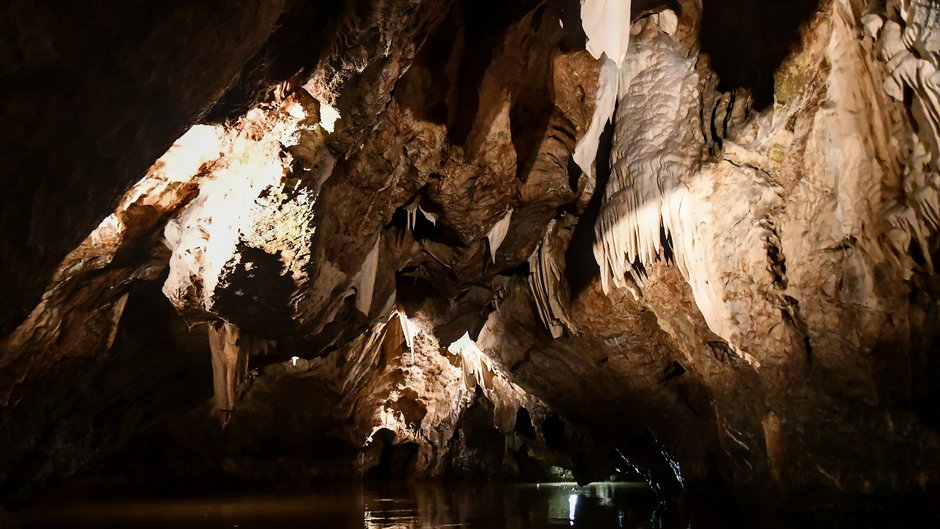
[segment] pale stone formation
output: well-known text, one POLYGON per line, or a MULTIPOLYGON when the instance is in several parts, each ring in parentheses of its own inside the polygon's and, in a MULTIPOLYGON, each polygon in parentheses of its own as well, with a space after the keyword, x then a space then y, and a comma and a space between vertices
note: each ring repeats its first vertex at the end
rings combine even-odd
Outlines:
POLYGON ((883 12, 870 13, 862 17, 870 36, 877 39, 881 58, 886 64, 890 77, 885 80, 884 89, 895 100, 904 101, 904 87, 911 88, 916 96, 911 109, 921 129, 919 136, 929 147, 936 167, 940 167, 940 147, 937 140, 940 136, 940 67, 940 5, 930 0, 893 0, 886 3, 883 12))
POLYGON ((234 325, 224 322, 207 326, 212 360, 214 400, 216 408, 221 413, 221 420, 223 427, 228 423, 235 409, 237 394, 247 377, 249 356, 250 350, 240 339, 240 333, 234 325))
MULTIPOLYGON (((633 46, 621 70, 618 90, 619 98, 611 163, 612 176, 605 192, 604 204, 597 220, 597 240, 594 252, 601 269, 601 282, 606 291, 613 285, 625 287, 625 277, 633 265, 654 262, 661 249, 660 227, 669 235, 683 226, 683 215, 695 215, 682 209, 685 190, 698 161, 701 139, 697 132, 698 101, 697 95, 698 75, 694 68, 695 57, 687 46, 661 29, 651 18, 637 22, 638 31, 632 42, 633 46)), ((677 254, 681 268, 687 269, 681 249, 677 254)))
POLYGON ((509 228, 512 216, 513 210, 510 208, 490 229, 487 233, 486 237, 489 243, 489 250, 492 262, 496 263, 496 253, 505 238, 509 228))
POLYGON ((356 308, 364 315, 368 316, 372 305, 377 268, 379 249, 381 241, 381 237, 379 237, 368 254, 363 262, 361 270, 354 280, 356 292, 356 308))
MULTIPOLYGON (((781 66, 776 76, 776 104, 741 121, 727 96, 708 93, 714 85, 691 47, 652 19, 637 22, 621 78, 612 160, 613 173, 598 222, 596 252, 605 291, 630 286, 655 313, 711 389, 722 443, 762 459, 772 477, 784 487, 808 478, 847 490, 872 491, 873 484, 857 467, 863 448, 816 462, 805 448, 846 438, 857 427, 883 432, 868 439, 870 444, 912 442, 918 455, 936 450, 936 436, 901 409, 886 412, 882 419, 858 419, 859 425, 832 426, 827 417, 838 409, 858 409, 860 414, 911 392, 910 333, 922 316, 910 300, 913 276, 931 273, 911 257, 911 242, 928 249, 936 230, 936 166, 933 162, 936 53, 929 50, 939 32, 935 2, 889 2, 886 13, 866 15, 869 36, 862 32, 859 1, 835 0, 805 28, 801 45, 781 66), (668 249, 706 324, 757 375, 763 395, 759 417, 745 418, 744 407, 696 348, 687 308, 676 313, 676 303, 664 295, 671 271, 661 264, 668 249), (915 124, 909 121, 899 97, 901 84, 913 90, 915 124), (726 123, 719 142, 698 131, 712 128, 699 117, 726 123), (716 101, 717 113, 700 112, 700 102, 716 101), (895 421, 903 421, 914 437, 896 433, 895 421)), ((897 468, 885 474, 892 483, 902 483, 908 470, 897 468)))
POLYGON ((573 219, 565 217, 562 222, 552 220, 549 224, 545 237, 541 240, 529 260, 530 273, 528 279, 532 295, 535 300, 542 322, 555 338, 559 338, 566 329, 571 333, 578 332, 568 314, 569 301, 564 280, 564 255, 563 250, 570 237, 570 227, 564 224, 573 224, 573 219))
POLYGON ((582 26, 587 37, 586 48, 596 59, 603 61, 598 77, 598 87, 595 103, 595 109, 589 129, 578 143, 572 158, 592 180, 595 174, 595 159, 600 137, 606 125, 612 118, 617 99, 618 72, 621 68, 629 46, 631 13, 631 0, 582 0, 581 7, 582 26))
POLYGON ((596 156, 601 136, 605 127, 612 119, 617 99, 617 89, 619 77, 619 68, 616 63, 609 58, 604 58, 598 77, 598 87, 595 102, 595 110, 588 130, 583 137, 579 140, 572 158, 577 164, 592 180, 596 173, 596 156))
POLYGON ((613 61, 619 68, 627 52, 630 36, 630 30, 631 0, 582 0, 581 7, 582 26, 587 36, 586 48, 596 59, 601 59, 602 54, 613 61))
POLYGON ((242 248, 254 248, 280 260, 283 272, 295 282, 302 281, 302 269, 309 258, 309 241, 315 229, 311 220, 312 208, 319 187, 332 168, 333 161, 323 145, 325 133, 319 123, 318 103, 303 92, 296 91, 265 108, 256 107, 227 131, 231 145, 225 165, 202 182, 198 196, 167 225, 165 232, 166 242, 172 253, 169 276, 163 290, 180 312, 190 314, 193 321, 215 319, 216 288, 225 288, 240 264, 249 272, 252 264, 241 260, 242 248), (294 157, 310 180, 305 186, 296 178, 290 179, 294 157))
MULTIPOLYGON (((871 9, 862 19, 869 37, 875 39, 875 48, 889 71, 884 83, 884 91, 896 101, 904 101, 904 92, 906 88, 914 94, 911 110, 918 127, 909 140, 913 151, 905 167, 904 192, 911 199, 898 204, 892 214, 893 223, 898 227, 899 244, 903 244, 910 234, 923 251, 929 247, 928 239, 940 226, 940 188, 935 177, 940 164, 940 69, 940 6, 934 1, 892 1, 885 3, 883 10, 871 9)), ((924 256, 932 266, 929 249, 924 256)))
MULTIPOLYGON (((761 299, 748 296, 749 303, 736 302, 732 277, 742 274, 759 285, 758 290, 772 291, 777 280, 763 248, 783 250, 779 257, 811 254, 805 232, 797 241, 785 238, 781 248, 780 234, 794 234, 784 222, 803 223, 814 217, 814 231, 823 236, 818 247, 835 247, 842 239, 870 240, 870 252, 879 259, 906 253, 903 234, 896 245, 880 242, 885 226, 866 226, 866 219, 897 218, 896 225, 906 224, 920 242, 935 215, 929 183, 918 191, 912 181, 923 180, 922 154, 905 163, 911 207, 922 212, 914 223, 900 212, 893 198, 878 201, 875 185, 897 186, 900 175, 887 173, 871 160, 884 159, 898 146, 889 139, 900 117, 876 90, 868 72, 875 69, 868 44, 849 34, 855 21, 845 2, 834 2, 835 16, 827 23, 815 24, 802 54, 785 67, 796 68, 796 62, 827 61, 833 65, 826 107, 818 109, 816 125, 802 139, 783 127, 798 109, 817 104, 804 89, 801 99, 775 107, 754 118, 750 127, 725 139, 722 159, 699 164, 701 141, 695 131, 698 118, 697 73, 692 70, 694 58, 653 20, 638 22, 632 50, 624 66, 612 164, 613 176, 598 223, 598 244, 595 248, 604 287, 626 286, 626 274, 641 282, 644 274, 631 271, 634 265, 646 266, 660 258, 663 241, 660 228, 671 241, 677 265, 690 284, 696 300, 711 329, 737 347, 761 299), (800 142, 814 150, 805 154, 804 170, 811 174, 852 175, 832 191, 841 197, 830 221, 805 209, 816 200, 799 194, 810 191, 787 183, 790 170, 780 158, 800 142), (790 250, 789 240, 799 246, 790 250), (829 140, 819 136, 825 130, 829 140)), ((790 280, 807 265, 807 259, 790 259, 790 280)), ((926 19, 926 3, 919 8, 920 17, 926 19)))
POLYGON ((394 445, 416 443, 418 447, 417 469, 429 476, 439 475, 448 468, 448 462, 460 455, 450 440, 454 438, 462 416, 475 401, 477 388, 494 407, 492 420, 495 427, 506 435, 512 435, 517 409, 525 407, 539 419, 546 411, 544 404, 515 385, 486 356, 466 334, 444 349, 426 323, 396 310, 365 333, 331 355, 310 361, 299 367, 303 376, 322 379, 341 395, 344 412, 355 425, 349 435, 362 444, 363 458, 360 462, 362 472, 377 464, 378 454, 369 450, 378 431, 385 428, 395 434, 394 445))

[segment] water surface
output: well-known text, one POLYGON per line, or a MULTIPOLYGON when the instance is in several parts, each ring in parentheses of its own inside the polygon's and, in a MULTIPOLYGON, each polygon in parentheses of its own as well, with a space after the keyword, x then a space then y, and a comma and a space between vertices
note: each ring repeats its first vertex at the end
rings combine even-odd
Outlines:
POLYGON ((413 529, 462 528, 468 529, 611 528, 649 528, 658 526, 655 498, 645 485, 632 483, 598 483, 580 487, 573 483, 535 484, 383 483, 337 486, 303 494, 277 494, 253 496, 171 499, 84 499, 80 501, 46 500, 21 512, 22 528, 33 528, 227 528, 314 529, 318 528, 413 529))

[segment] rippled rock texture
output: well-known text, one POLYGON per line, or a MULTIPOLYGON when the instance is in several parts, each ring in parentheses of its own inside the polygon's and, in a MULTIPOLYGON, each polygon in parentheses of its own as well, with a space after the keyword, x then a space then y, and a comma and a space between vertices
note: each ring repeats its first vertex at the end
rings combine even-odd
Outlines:
POLYGON ((126 94, 114 95, 107 72, 81 71, 77 90, 53 103, 87 110, 23 117, 51 96, 23 90, 14 74, 3 78, 22 102, 5 104, 4 113, 29 126, 5 170, 12 191, 5 196, 6 333, 0 351, 0 489, 11 501, 72 472, 114 479, 252 483, 365 475, 545 479, 571 472, 580 480, 647 478, 663 498, 718 499, 734 509, 840 520, 923 510, 938 493, 938 288, 934 268, 940 212, 940 4, 927 0, 678 1, 490 2, 411 1, 351 2, 322 9, 292 2, 213 9, 219 33, 169 31, 200 20, 202 5, 148 15, 146 30, 123 34, 121 48, 102 47, 92 29, 116 14, 96 14, 72 56, 29 39, 54 29, 58 15, 11 5, 4 21, 33 20, 9 45, 22 76, 40 75, 40 56, 64 68, 92 48, 120 63, 132 47, 150 77, 128 73, 126 94), (54 170, 44 166, 59 130, 75 129, 54 170), (157 78, 173 112, 140 113, 136 107, 151 104, 157 78), (143 176, 108 213, 135 173, 143 176), (199 49, 180 62, 176 49, 199 49), (27 165, 35 178, 12 178, 27 165))

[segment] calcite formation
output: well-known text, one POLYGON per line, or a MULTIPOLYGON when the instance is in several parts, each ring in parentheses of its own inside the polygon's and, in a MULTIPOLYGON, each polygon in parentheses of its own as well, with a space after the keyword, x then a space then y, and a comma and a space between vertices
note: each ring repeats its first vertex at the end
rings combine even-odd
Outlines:
MULTIPOLYGON (((292 2, 257 11, 269 36, 253 35, 217 69, 212 96, 188 91, 173 124, 146 145, 149 153, 189 127, 109 212, 104 196, 94 211, 104 220, 74 251, 55 253, 43 267, 56 270, 35 307, 0 341, 0 493, 11 500, 73 472, 176 472, 187 479, 262 482, 285 474, 297 479, 350 475, 543 479, 562 466, 583 482, 611 475, 646 480, 678 510, 698 502, 847 523, 914 505, 927 507, 940 479, 938 427, 940 287, 935 274, 940 204, 940 3, 928 0, 767 2, 766 10, 788 15, 767 32, 789 42, 753 42, 749 2, 613 1, 490 3, 415 0, 337 4, 326 11, 292 2), (156 356, 139 321, 149 317, 168 331, 156 356), (145 384, 150 361, 162 367, 161 384, 145 384), (119 388, 111 399, 94 399, 95 384, 119 388), (77 394, 85 409, 70 421, 67 405, 77 394), (262 454, 258 446, 277 447, 292 455, 262 454), (111 428, 94 417, 116 417, 111 428), (206 112, 191 112, 199 96, 206 112), (145 402, 168 403, 155 412, 145 402)), ((25 281, 16 303, 41 293, 25 281)), ((83 140, 112 133, 90 127, 83 140)))

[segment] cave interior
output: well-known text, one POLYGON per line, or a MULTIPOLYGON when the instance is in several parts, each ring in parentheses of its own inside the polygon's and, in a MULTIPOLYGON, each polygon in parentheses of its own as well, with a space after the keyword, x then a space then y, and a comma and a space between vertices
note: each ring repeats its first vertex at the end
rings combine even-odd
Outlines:
MULTIPOLYGON (((467 527, 664 527, 924 527, 940 523, 940 278, 932 265, 940 256, 940 0, 246 0, 45 2, 9 0, 0 4, 0 157, 3 237, 0 241, 0 527, 81 527, 82 504, 104 510, 102 498, 172 498, 174 507, 113 508, 126 527, 146 526, 188 498, 307 492, 304 505, 350 504, 350 528, 447 527, 471 504, 467 527), (416 506, 406 522, 376 517, 381 500, 407 489, 416 506), (548 510, 545 525, 530 512, 548 510)), ((293 527, 273 515, 307 516, 313 526, 343 526, 297 506, 251 503, 259 527, 293 527)))

